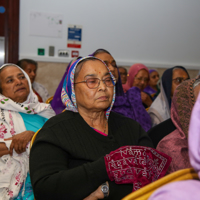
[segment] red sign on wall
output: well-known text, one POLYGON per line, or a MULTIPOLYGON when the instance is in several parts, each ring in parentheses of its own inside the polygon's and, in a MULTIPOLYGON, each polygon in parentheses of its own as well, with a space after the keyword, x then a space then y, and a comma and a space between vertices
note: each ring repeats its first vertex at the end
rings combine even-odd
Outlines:
POLYGON ((71 57, 79 57, 79 51, 71 51, 71 57))

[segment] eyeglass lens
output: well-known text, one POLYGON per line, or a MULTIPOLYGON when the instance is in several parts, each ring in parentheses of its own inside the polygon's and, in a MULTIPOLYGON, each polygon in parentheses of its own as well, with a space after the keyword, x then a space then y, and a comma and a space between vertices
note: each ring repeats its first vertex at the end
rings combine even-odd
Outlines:
MULTIPOLYGON (((89 88, 94 89, 92 88, 97 88, 99 85, 101 80, 97 78, 90 78, 86 80, 86 83, 89 88)), ((104 78, 106 79, 102 80, 107 87, 113 87, 114 86, 112 81, 111 77, 107 77, 109 78, 104 78)))

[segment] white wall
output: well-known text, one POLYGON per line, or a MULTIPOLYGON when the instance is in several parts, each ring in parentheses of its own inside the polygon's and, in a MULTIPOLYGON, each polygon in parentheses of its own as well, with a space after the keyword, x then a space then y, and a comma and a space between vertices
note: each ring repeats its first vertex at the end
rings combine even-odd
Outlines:
POLYGON ((198 0, 21 0, 20 3, 20 58, 31 58, 38 61, 59 62, 69 62, 72 58, 61 58, 57 56, 51 57, 48 56, 48 46, 55 46, 56 53, 58 49, 66 49, 67 41, 67 28, 68 24, 83 25, 82 44, 80 51, 80 55, 84 56, 89 54, 98 48, 104 48, 111 52, 111 53, 116 60, 118 65, 124 65, 129 66, 137 62, 143 63, 150 67, 170 67, 176 65, 182 65, 191 69, 200 69, 200 1, 198 0), (36 11, 50 13, 61 14, 64 16, 63 25, 63 38, 55 38, 34 36, 30 36, 29 31, 29 16, 31 11, 36 11), (45 48, 46 52, 46 56, 37 56, 37 48, 45 48))

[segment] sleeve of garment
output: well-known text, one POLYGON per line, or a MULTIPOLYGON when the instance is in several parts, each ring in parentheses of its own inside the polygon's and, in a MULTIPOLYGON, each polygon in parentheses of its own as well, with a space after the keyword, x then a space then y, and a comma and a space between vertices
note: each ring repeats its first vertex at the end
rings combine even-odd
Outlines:
MULTIPOLYGON (((64 150, 60 147, 56 138, 51 134, 49 134, 48 139, 42 138, 36 139, 33 146, 31 150, 30 161, 30 170, 31 180, 34 192, 35 198, 38 200, 49 199, 57 199, 61 200, 68 199, 79 200, 84 198, 88 196, 93 192, 103 183, 109 180, 106 170, 103 156, 97 160, 93 162, 88 162, 74 168, 68 169, 69 164, 70 166, 69 159, 72 155, 70 155, 64 150)), ((113 182, 110 182, 110 195, 111 199, 118 199, 117 195, 124 196, 131 192, 133 187, 131 184, 127 186, 121 185, 121 187, 113 182)))

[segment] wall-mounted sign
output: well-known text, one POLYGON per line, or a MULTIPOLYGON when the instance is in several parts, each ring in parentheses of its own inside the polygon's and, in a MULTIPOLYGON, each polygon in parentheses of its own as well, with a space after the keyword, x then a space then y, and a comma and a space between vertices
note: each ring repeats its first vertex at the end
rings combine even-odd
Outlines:
POLYGON ((71 57, 79 57, 79 51, 72 51, 71 53, 71 57))
POLYGON ((68 32, 67 47, 70 48, 81 48, 82 38, 82 26, 78 25, 68 25, 68 32))

